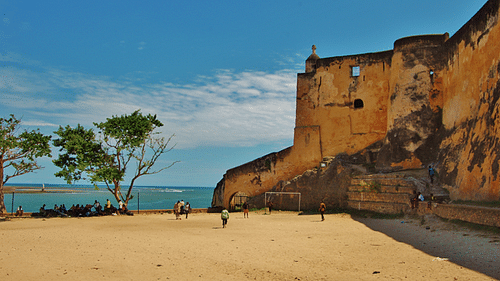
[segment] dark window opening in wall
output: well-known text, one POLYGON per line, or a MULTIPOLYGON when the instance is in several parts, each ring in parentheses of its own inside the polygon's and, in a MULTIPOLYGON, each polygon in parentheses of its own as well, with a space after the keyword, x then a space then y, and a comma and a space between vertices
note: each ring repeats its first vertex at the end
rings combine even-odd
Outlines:
POLYGON ((356 77, 360 76, 360 66, 353 66, 352 69, 352 77, 356 77))
POLYGON ((355 99, 354 102, 354 109, 356 109, 363 108, 364 106, 364 104, 362 100, 360 99, 355 99))

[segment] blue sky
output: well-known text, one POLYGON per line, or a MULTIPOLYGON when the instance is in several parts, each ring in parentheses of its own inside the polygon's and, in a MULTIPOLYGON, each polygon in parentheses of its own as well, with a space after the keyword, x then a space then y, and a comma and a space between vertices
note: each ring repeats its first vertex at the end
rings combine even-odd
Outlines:
MULTIPOLYGON (((60 126, 81 124, 90 129, 93 122, 101 122, 113 115, 129 114, 138 109, 145 113, 155 114, 166 125, 160 129, 167 136, 175 133, 176 149, 161 158, 160 166, 176 160, 182 161, 161 174, 140 178, 138 185, 215 186, 226 170, 292 145, 295 116, 296 74, 304 71, 304 63, 315 43, 320 58, 391 50, 395 40, 406 36, 449 32, 451 36, 476 13, 487 1, 449 1, 445 0, 423 1, 330 1, 168 1, 107 1, 51 1, 0 0, 0 116, 7 117, 10 113, 22 119, 23 129, 39 129, 46 134, 52 134, 60 126)), ((47 158, 41 160, 44 170, 12 179, 11 183, 64 183, 53 175, 57 170, 47 158)))

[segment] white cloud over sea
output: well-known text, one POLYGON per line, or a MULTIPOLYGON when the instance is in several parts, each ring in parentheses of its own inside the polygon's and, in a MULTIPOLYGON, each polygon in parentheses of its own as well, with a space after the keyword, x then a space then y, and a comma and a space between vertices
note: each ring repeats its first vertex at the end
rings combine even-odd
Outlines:
POLYGON ((91 127, 93 122, 100 122, 113 115, 128 114, 140 108, 143 113, 156 114, 165 126, 160 129, 167 135, 176 133, 175 142, 178 148, 191 148, 201 146, 247 146, 293 138, 295 115, 296 70, 285 70, 273 72, 218 70, 210 77, 198 77, 192 84, 177 84, 166 82, 137 79, 132 76, 118 79, 104 76, 98 76, 53 68, 41 68, 31 63, 29 68, 14 62, 0 67, 1 81, 0 106, 3 117, 11 113, 22 118, 23 124, 32 127, 46 128, 44 132, 52 133, 59 126, 82 124, 86 127, 91 127))

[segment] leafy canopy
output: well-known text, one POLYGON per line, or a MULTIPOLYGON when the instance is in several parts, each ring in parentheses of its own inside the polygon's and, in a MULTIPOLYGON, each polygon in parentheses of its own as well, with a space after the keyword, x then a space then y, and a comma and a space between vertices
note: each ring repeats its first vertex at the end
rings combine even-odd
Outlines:
POLYGON ((21 121, 11 114, 9 118, 0 118, 0 213, 6 212, 4 201, 4 197, 3 186, 9 179, 29 173, 42 168, 36 161, 39 158, 46 156, 51 157, 51 152, 49 144, 51 136, 45 136, 37 130, 27 131, 26 130, 19 133, 21 121))
POLYGON ((131 193, 135 180, 143 175, 156 174, 174 165, 177 161, 168 166, 157 169, 152 169, 156 162, 161 155, 173 149, 174 146, 168 147, 173 135, 167 139, 159 136, 155 129, 164 125, 153 114, 144 115, 138 110, 129 115, 114 116, 101 123, 93 123, 99 130, 97 134, 91 129, 86 129, 79 124, 75 129, 69 126, 61 127, 55 132, 60 138, 53 141, 54 146, 59 147, 61 152, 58 159, 53 161, 55 165, 62 169, 54 175, 64 178, 69 183, 79 180, 86 179, 95 184, 101 182, 106 184, 107 188, 115 197, 117 201, 122 201, 126 204, 132 197, 131 193), (135 171, 131 178, 128 190, 125 196, 121 193, 121 184, 131 164, 135 167, 135 171))

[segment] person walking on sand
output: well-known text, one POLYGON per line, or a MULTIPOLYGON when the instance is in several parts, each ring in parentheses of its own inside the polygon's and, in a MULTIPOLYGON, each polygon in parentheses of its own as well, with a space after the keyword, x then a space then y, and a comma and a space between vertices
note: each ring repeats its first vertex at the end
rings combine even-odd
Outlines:
POLYGON ((269 201, 268 206, 269 213, 271 214, 273 206, 273 205, 272 201, 269 201))
POLYGON ((244 202, 242 206, 243 207, 244 217, 244 218, 248 218, 249 213, 249 209, 248 209, 249 207, 247 202, 244 202))
POLYGON ((227 209, 225 208, 224 208, 221 213, 221 216, 223 228, 225 228, 227 224, 227 220, 229 219, 229 213, 227 209))
POLYGON ((324 215, 326 208, 326 206, 324 202, 322 200, 319 207, 320 214, 321 212, 321 217, 322 221, 326 220, 324 219, 324 215))
POLYGON ((180 201, 177 201, 174 205, 174 206, 173 210, 176 217, 176 220, 179 220, 180 218, 180 201))

